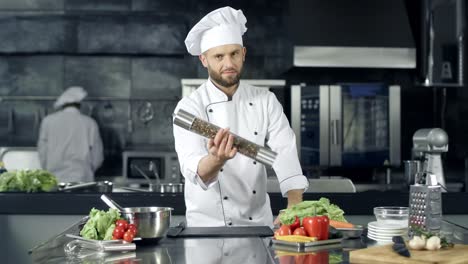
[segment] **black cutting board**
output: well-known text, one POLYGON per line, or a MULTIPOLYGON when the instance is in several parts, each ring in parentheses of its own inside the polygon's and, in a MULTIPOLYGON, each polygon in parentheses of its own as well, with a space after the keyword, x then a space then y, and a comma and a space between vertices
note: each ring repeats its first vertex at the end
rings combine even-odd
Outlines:
POLYGON ((175 233, 170 230, 178 227, 171 227, 169 231, 167 236, 170 237, 266 237, 273 236, 274 234, 271 228, 267 226, 241 226, 237 227, 187 227, 183 229, 180 233, 176 235, 171 235, 175 233))

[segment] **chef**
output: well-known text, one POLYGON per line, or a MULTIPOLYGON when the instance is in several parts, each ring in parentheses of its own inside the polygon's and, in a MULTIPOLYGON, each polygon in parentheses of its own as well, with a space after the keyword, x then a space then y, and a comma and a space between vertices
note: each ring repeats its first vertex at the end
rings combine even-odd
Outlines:
POLYGON ((177 126, 173 128, 175 145, 185 182, 186 217, 188 226, 231 226, 264 225, 273 226, 273 217, 267 190, 267 176, 265 166, 241 154, 237 154, 237 149, 233 145, 233 133, 260 145, 269 147, 278 154, 273 168, 278 178, 282 194, 288 199, 288 207, 301 201, 303 192, 308 186, 308 180, 303 176, 297 153, 295 137, 281 106, 274 94, 265 89, 256 87, 243 83, 240 79, 246 55, 246 49, 243 45, 242 35, 246 32, 246 18, 241 10, 236 10, 230 7, 224 7, 213 11, 205 16, 191 29, 186 38, 185 43, 189 53, 198 57, 208 72, 209 79, 189 96, 181 100, 176 107, 175 112, 182 109, 223 128, 216 134, 215 138, 209 140, 177 126))
POLYGON ((80 103, 86 97, 87 93, 82 87, 70 87, 54 102, 54 107, 57 111, 45 117, 41 123, 38 144, 38 150, 41 166, 56 176, 59 182, 88 182, 94 180, 94 173, 101 165, 103 161, 103 146, 96 121, 80 112, 80 103))

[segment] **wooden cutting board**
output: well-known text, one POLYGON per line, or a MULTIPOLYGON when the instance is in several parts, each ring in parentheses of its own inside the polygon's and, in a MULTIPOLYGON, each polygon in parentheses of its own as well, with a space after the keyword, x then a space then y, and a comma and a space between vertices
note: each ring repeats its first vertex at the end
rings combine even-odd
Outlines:
POLYGON ((410 250, 411 256, 410 258, 402 257, 392 250, 392 244, 388 245, 371 247, 366 249, 354 250, 350 252, 350 263, 385 263, 389 264, 396 263, 413 264, 438 263, 449 264, 468 263, 468 245, 456 244, 453 248, 445 249, 441 249, 436 251, 420 250, 410 250))

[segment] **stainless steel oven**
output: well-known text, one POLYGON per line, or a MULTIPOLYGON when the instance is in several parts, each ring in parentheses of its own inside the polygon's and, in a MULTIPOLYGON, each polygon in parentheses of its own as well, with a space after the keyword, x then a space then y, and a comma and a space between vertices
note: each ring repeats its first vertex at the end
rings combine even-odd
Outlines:
POLYGON ((313 166, 334 167, 332 166, 370 168, 388 165, 393 166, 400 166, 400 86, 380 83, 346 83, 330 85, 310 85, 304 84, 291 86, 291 124, 296 135, 298 148, 303 166, 313 166))
POLYGON ((181 175, 180 168, 176 152, 170 151, 123 151, 123 176, 125 181, 130 184, 147 184, 148 182, 144 175, 145 175, 154 183, 160 182, 161 183, 181 183, 181 175))

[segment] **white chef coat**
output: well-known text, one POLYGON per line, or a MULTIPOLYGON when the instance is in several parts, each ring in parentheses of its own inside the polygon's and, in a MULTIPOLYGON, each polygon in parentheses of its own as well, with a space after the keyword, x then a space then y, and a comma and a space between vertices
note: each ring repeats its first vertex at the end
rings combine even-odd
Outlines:
MULTIPOLYGON (((185 197, 187 225, 192 226, 266 225, 273 226, 273 217, 266 188, 267 184, 267 176, 265 166, 239 153, 232 159, 227 161, 216 177, 206 185, 197 174, 199 160, 208 154, 207 145, 208 139, 174 125, 175 148, 178 155, 182 173, 185 178, 185 197)), ((241 82, 231 100, 209 80, 189 96, 184 98, 178 103, 175 112, 179 109, 183 109, 205 120, 224 128, 229 127, 231 132, 262 146, 266 145, 279 154, 273 166, 279 181, 282 194, 286 196, 287 191, 294 189, 306 189, 308 185, 307 178, 303 176, 297 153, 295 137, 281 106, 274 94, 266 89, 255 87, 241 82)))
POLYGON ((38 143, 38 149, 41 166, 56 176, 59 182, 85 182, 94 180, 94 173, 101 165, 103 161, 103 146, 96 121, 91 118, 83 114, 75 107, 66 107, 66 108, 45 117, 41 123, 40 132, 38 143))

